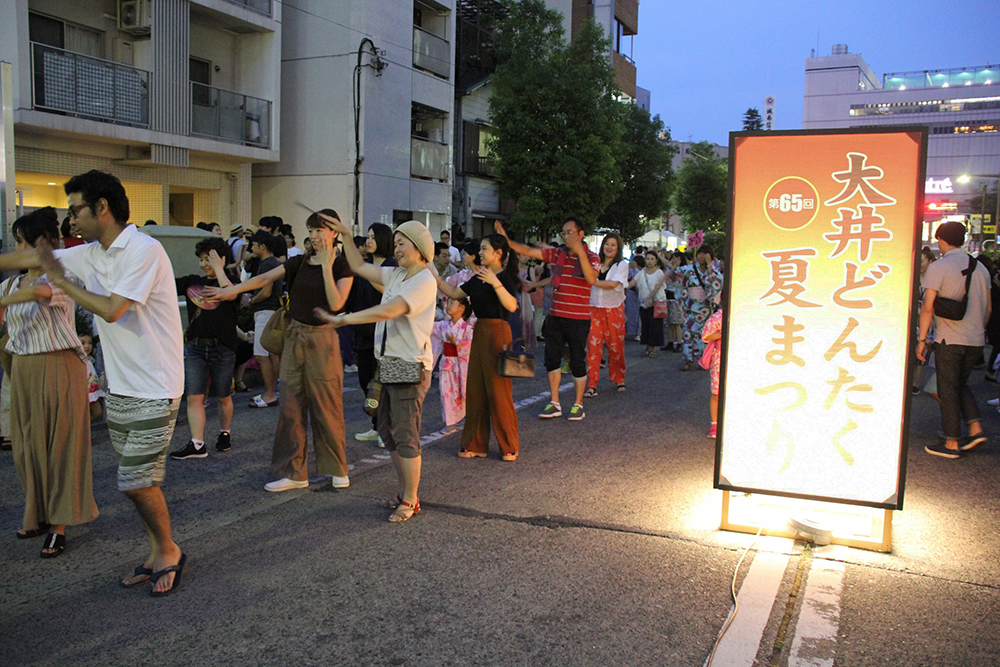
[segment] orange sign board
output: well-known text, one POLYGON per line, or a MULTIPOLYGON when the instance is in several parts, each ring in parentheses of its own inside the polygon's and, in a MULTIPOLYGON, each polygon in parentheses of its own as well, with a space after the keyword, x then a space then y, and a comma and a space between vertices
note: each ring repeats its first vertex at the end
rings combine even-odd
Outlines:
POLYGON ((925 129, 732 134, 730 147, 731 211, 720 390, 720 417, 715 479, 718 488, 860 504, 891 509, 901 509, 908 424, 908 371, 915 313, 914 300, 927 140, 925 129))

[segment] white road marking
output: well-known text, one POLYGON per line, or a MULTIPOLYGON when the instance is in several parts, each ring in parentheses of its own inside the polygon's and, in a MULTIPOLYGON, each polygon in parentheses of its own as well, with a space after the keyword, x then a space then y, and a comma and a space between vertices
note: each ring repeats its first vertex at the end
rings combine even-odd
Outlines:
POLYGON ((840 563, 818 559, 813 559, 808 577, 801 609, 796 626, 788 663, 788 667, 832 667, 834 663, 840 616, 840 603, 845 567, 840 563))
POLYGON ((788 554, 757 552, 739 590, 738 597, 739 608, 735 618, 720 642, 713 659, 713 665, 720 667, 753 667, 765 628, 786 569, 789 558, 788 554))

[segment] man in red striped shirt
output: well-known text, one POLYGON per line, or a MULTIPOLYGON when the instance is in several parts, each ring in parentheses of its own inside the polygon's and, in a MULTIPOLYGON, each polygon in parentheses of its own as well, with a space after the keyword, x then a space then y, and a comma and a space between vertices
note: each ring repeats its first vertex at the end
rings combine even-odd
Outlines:
MULTIPOLYGON (((552 283, 555 288, 554 298, 543 327, 545 342, 545 367, 548 372, 551 400, 538 416, 544 419, 560 417, 562 413, 558 394, 561 372, 563 348, 568 345, 570 352, 570 368, 574 378, 575 402, 570 411, 568 420, 579 421, 585 417, 582 400, 587 381, 586 348, 590 325, 590 300, 591 286, 596 282, 600 260, 584 243, 585 229, 576 217, 568 217, 564 223, 561 234, 566 248, 554 248, 550 246, 532 247, 508 239, 511 248, 518 254, 540 260, 552 266, 552 283)), ((494 225, 497 233, 508 236, 498 220, 494 225)))

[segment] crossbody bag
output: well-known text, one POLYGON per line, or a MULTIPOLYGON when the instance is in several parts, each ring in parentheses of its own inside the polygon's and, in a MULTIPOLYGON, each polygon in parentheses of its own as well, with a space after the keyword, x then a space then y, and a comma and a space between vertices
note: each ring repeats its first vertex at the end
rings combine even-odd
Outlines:
POLYGON ((961 300, 946 298, 938 296, 934 301, 934 314, 939 318, 956 321, 964 319, 967 310, 969 290, 971 285, 971 280, 975 271, 977 260, 972 255, 968 255, 969 265, 967 269, 962 271, 962 274, 966 276, 965 285, 965 294, 961 300))

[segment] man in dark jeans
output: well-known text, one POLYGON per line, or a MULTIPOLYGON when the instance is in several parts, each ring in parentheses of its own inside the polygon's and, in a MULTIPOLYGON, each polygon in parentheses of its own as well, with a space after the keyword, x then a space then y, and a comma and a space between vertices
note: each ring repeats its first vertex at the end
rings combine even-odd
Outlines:
MULTIPOLYGON (((984 331, 991 309, 989 272, 980 262, 974 262, 973 272, 968 289, 968 303, 964 317, 960 321, 937 317, 935 360, 944 438, 924 449, 930 454, 956 460, 961 453, 982 445, 988 440, 982 429, 974 395, 966 384, 976 364, 982 361, 985 341, 984 331), (962 421, 968 425, 968 437, 962 437, 962 421)), ((928 266, 922 282, 925 296, 920 315, 917 355, 922 362, 926 360, 926 339, 935 314, 934 306, 937 297, 962 301, 966 293, 966 278, 969 268, 969 255, 961 249, 965 241, 966 228, 959 222, 948 222, 941 225, 935 233, 943 256, 928 266)))

